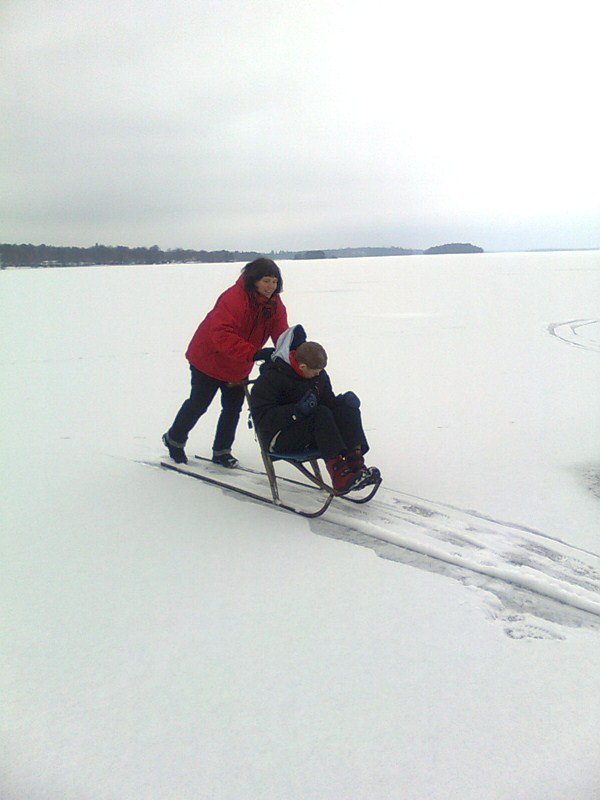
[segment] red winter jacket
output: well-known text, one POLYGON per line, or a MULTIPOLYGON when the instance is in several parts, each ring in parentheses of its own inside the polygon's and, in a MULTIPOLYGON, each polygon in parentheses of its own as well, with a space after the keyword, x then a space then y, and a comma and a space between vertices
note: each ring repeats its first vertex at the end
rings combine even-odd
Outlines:
POLYGON ((186 357, 192 366, 204 373, 219 380, 233 382, 244 380, 252 370, 254 354, 264 346, 270 336, 274 342, 288 327, 286 309, 278 294, 269 299, 255 291, 248 293, 244 288, 244 279, 241 275, 235 284, 220 295, 214 307, 200 324, 187 348, 186 357))

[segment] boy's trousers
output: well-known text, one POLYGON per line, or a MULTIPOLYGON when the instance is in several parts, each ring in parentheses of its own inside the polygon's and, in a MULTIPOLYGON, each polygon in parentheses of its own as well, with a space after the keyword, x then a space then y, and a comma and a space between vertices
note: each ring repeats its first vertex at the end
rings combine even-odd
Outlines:
POLYGON ((308 450, 317 449, 325 460, 335 457, 344 451, 360 447, 364 455, 369 448, 362 425, 360 410, 341 403, 332 409, 320 404, 309 417, 295 422, 290 426, 280 431, 272 449, 273 453, 296 453, 308 450))
POLYGON ((172 441, 185 445, 190 432, 200 418, 207 410, 219 389, 221 390, 221 402, 222 408, 217 427, 213 447, 214 453, 230 452, 244 399, 244 391, 242 386, 229 386, 227 382, 218 380, 209 376, 190 366, 191 374, 191 391, 190 396, 182 405, 170 429, 168 434, 172 441))

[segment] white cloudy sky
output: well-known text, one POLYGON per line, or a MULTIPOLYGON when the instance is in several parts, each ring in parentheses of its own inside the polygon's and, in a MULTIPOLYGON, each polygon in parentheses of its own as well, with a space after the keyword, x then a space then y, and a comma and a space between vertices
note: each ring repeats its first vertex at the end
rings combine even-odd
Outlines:
POLYGON ((449 241, 471 241, 487 249, 600 246, 600 146, 597 25, 593 0, 506 0, 494 3, 475 0, 401 2, 394 0, 98 0, 3 0, 0 10, 0 144, 4 158, 0 181, 0 241, 82 245, 116 244, 215 249, 270 249, 387 245, 421 248, 449 241))

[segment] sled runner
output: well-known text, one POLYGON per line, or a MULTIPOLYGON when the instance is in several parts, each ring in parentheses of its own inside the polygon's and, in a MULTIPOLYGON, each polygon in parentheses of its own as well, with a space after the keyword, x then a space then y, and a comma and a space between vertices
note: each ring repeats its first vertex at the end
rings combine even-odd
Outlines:
POLYGON ((317 460, 320 454, 314 452, 297 454, 267 456, 268 471, 261 471, 243 467, 239 467, 231 471, 231 480, 220 479, 224 468, 214 466, 211 459, 196 455, 197 467, 194 463, 188 464, 177 464, 166 459, 159 463, 162 468, 180 473, 258 501, 310 518, 319 517, 326 512, 334 498, 357 504, 364 504, 373 498, 382 482, 378 470, 373 470, 366 482, 350 495, 336 493, 331 486, 323 481, 317 460), (301 492, 303 498, 307 495, 312 497, 319 493, 320 504, 314 512, 294 504, 281 497, 280 486, 286 489, 291 488, 301 492), (267 479, 271 492, 271 496, 266 496, 235 481, 234 473, 252 476, 256 479, 267 479), (291 464, 304 476, 309 479, 310 483, 292 478, 277 476, 273 464, 274 460, 291 464))

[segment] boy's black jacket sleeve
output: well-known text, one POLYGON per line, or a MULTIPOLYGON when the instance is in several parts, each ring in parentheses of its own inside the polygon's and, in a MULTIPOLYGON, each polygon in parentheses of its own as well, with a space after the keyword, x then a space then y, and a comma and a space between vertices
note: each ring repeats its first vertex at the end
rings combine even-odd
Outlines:
POLYGON ((283 402, 284 388, 278 375, 271 372, 267 380, 263 374, 258 378, 251 391, 251 409, 254 420, 261 438, 270 440, 276 432, 292 424, 295 405, 299 398, 291 402, 283 402))

